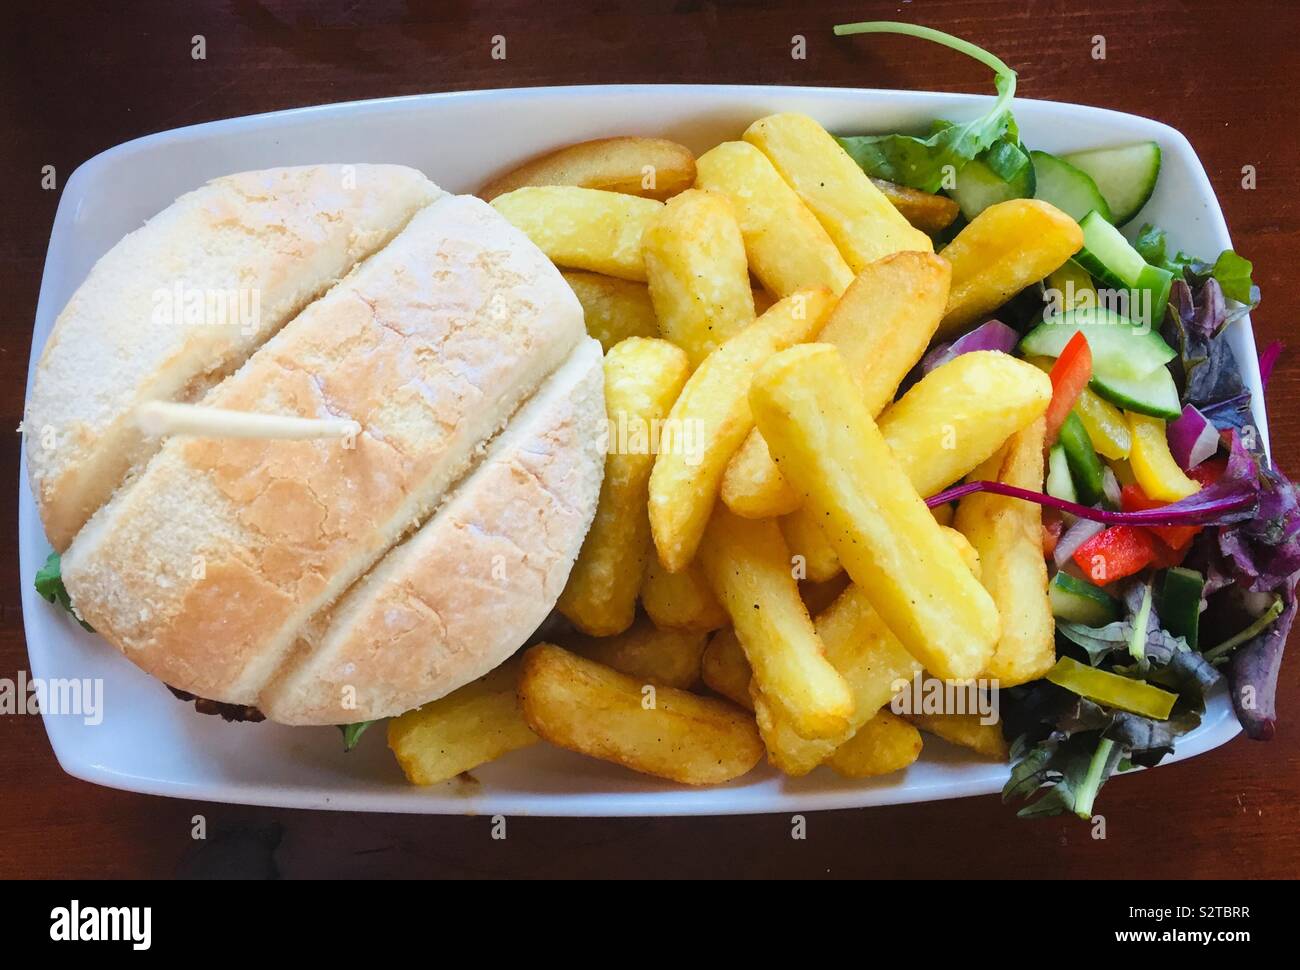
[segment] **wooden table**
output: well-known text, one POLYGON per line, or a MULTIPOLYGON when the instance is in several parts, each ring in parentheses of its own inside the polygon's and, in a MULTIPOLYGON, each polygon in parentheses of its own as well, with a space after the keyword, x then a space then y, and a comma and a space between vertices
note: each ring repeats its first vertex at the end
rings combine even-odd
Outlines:
MULTIPOLYGON (((1300 288, 1287 278, 1300 242, 1300 145, 1294 122, 1300 4, 1118 1, 920 2, 566 2, 544 16, 545 3, 525 2, 239 0, 185 4, 154 0, 131 4, 6 4, 3 100, 5 227, 0 263, 5 308, 0 339, 0 411, 12 430, 21 416, 32 319, 57 192, 40 189, 42 165, 56 166, 60 186, 75 166, 105 148, 139 135, 202 121, 311 104, 443 90, 600 82, 778 83, 988 92, 988 73, 959 56, 913 40, 834 39, 831 25, 859 19, 907 18, 952 31, 994 51, 1019 70, 1023 96, 1093 104, 1154 117, 1184 131, 1199 152, 1222 203, 1238 249, 1253 260, 1266 298, 1254 317, 1257 340, 1287 339, 1300 310, 1300 288), (807 60, 789 56, 795 33, 807 37, 807 60), (490 57, 493 35, 507 37, 507 60, 490 57), (192 37, 206 38, 206 60, 191 59, 192 37), (1245 165, 1256 167, 1257 188, 1241 187, 1245 165), (1091 57, 1098 37, 1105 38, 1105 60, 1091 57)), ((788 816, 699 819, 583 820, 511 819, 508 840, 494 841, 486 818, 366 816, 227 807, 127 794, 80 783, 58 769, 38 717, 0 717, 0 875, 133 877, 268 871, 271 863, 285 876, 837 876, 1276 877, 1300 874, 1300 661, 1293 657, 1283 671, 1280 737, 1269 745, 1238 740, 1192 761, 1116 781, 1101 796, 1109 831, 1102 842, 1074 818, 1020 822, 994 797, 808 816, 806 840, 793 840, 788 816), (189 833, 194 814, 205 814, 212 837, 198 854, 189 833)), ((1274 452, 1290 472, 1300 476, 1300 362, 1285 354, 1268 388, 1274 452)), ((0 560, 0 677, 26 667, 16 554, 0 560)), ((15 549, 19 438, 11 433, 0 449, 0 480, 8 512, 0 518, 0 541, 15 549)))

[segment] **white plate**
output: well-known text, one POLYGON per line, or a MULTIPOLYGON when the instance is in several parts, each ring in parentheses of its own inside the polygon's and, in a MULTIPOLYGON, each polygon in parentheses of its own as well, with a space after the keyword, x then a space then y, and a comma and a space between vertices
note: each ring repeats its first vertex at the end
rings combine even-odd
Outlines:
MULTIPOLYGON (((342 753, 337 730, 237 724, 197 715, 112 649, 36 596, 30 582, 49 551, 29 491, 23 465, 19 512, 22 597, 32 672, 38 678, 103 678, 105 718, 95 727, 69 715, 46 716, 46 729, 62 767, 74 776, 111 787, 182 797, 279 806, 397 812, 562 815, 666 815, 786 812, 910 802, 996 792, 1006 777, 1007 767, 972 761, 961 751, 928 738, 923 758, 905 772, 874 781, 848 782, 824 768, 800 780, 784 779, 765 766, 730 786, 701 790, 680 788, 542 745, 473 771, 475 779, 424 789, 406 785, 376 729, 350 754, 342 753)), ((85 163, 67 180, 55 219, 35 320, 33 366, 59 311, 93 264, 113 243, 181 194, 220 174, 272 166, 332 162, 387 162, 415 166, 449 191, 470 192, 487 177, 543 150, 578 140, 620 133, 668 136, 700 151, 739 134, 756 118, 775 111, 806 111, 834 132, 865 133, 924 128, 935 117, 964 120, 988 109, 986 97, 889 91, 782 87, 638 85, 505 90, 431 95, 316 107, 205 124, 141 138, 106 151, 85 163)), ((1231 244, 1224 220, 1202 165, 1182 134, 1156 121, 1094 108, 1018 99, 1014 107, 1026 144, 1055 153, 1154 138, 1163 148, 1163 167, 1156 191, 1142 216, 1167 228, 1175 245, 1210 258, 1231 244)), ((1240 729, 1221 691, 1199 730, 1179 742, 1177 759, 1199 754, 1231 739, 1240 729)), ((1230 331, 1262 424, 1264 412, 1253 338, 1247 325, 1230 331)))

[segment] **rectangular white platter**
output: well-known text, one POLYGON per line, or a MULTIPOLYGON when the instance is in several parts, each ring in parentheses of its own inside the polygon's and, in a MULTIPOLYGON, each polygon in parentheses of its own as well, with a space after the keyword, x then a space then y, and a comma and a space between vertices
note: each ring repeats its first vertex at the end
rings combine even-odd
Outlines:
MULTIPOLYGON (((30 584, 48 551, 23 468, 19 504, 22 598, 32 674, 40 678, 103 678, 104 720, 93 727, 74 716, 46 716, 46 730, 62 767, 77 778, 122 789, 187 798, 302 808, 421 813, 598 816, 701 815, 804 811, 914 802, 997 792, 1008 768, 972 760, 958 749, 928 737, 923 758, 906 771, 874 781, 845 781, 824 768, 800 780, 783 778, 765 765, 728 786, 698 790, 679 787, 540 744, 473 771, 474 779, 421 789, 406 784, 385 745, 382 728, 371 731, 355 752, 344 754, 337 730, 226 723, 196 714, 114 650, 39 598, 30 584)), ((68 179, 57 209, 35 318, 32 367, 58 313, 100 255, 178 196, 213 177, 242 170, 312 163, 395 162, 419 168, 448 191, 471 192, 488 177, 542 151, 579 140, 622 133, 671 137, 699 152, 738 135, 759 116, 778 111, 804 111, 838 134, 924 129, 935 117, 963 121, 988 109, 989 97, 898 91, 760 86, 636 85, 522 89, 440 94, 321 106, 222 121, 156 134, 115 147, 86 162, 68 179)), ((1153 120, 1084 106, 1018 99, 1014 108, 1026 145, 1056 153, 1154 138, 1163 149, 1163 168, 1155 194, 1131 228, 1148 219, 1166 227, 1175 246, 1210 258, 1231 244, 1221 210, 1194 150, 1180 132, 1153 120)), ((1178 743, 1177 761, 1230 741, 1240 728, 1221 689, 1199 730, 1178 743)), ((1232 336, 1262 423, 1264 413, 1254 341, 1248 325, 1233 328, 1232 336)))

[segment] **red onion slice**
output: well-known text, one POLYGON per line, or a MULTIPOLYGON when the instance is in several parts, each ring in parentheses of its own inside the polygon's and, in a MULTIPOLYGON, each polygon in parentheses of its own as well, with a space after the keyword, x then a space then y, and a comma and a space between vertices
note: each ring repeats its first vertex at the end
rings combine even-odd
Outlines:
POLYGON ((1195 406, 1187 404, 1179 417, 1167 425, 1167 438, 1171 454, 1180 467, 1185 471, 1193 469, 1216 454, 1220 443, 1218 429, 1195 406))
POLYGON ((974 351, 999 351, 1008 354, 1014 349, 1019 339, 1018 333, 1013 328, 993 318, 950 344, 941 344, 932 349, 922 360, 921 367, 923 374, 927 374, 936 368, 962 354, 974 351))

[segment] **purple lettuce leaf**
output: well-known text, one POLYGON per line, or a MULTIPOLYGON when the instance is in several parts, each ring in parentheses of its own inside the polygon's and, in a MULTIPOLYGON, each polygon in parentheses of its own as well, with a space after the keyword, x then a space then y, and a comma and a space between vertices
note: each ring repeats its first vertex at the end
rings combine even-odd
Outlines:
POLYGON ((1248 736, 1255 740, 1272 740, 1276 729, 1276 688, 1287 639, 1297 611, 1295 587, 1293 582, 1284 594, 1286 606, 1282 614, 1259 636, 1238 648, 1232 655, 1229 670, 1232 701, 1238 718, 1248 736))
POLYGON ((1243 390, 1239 394, 1217 403, 1200 407, 1201 412, 1220 431, 1233 430, 1240 431, 1246 427, 1254 427, 1251 392, 1243 390))
POLYGON ((1294 586, 1294 576, 1300 568, 1300 507, 1294 485, 1279 471, 1261 463, 1258 507, 1254 516, 1235 525, 1221 529, 1218 536, 1219 549, 1229 564, 1237 582, 1244 588, 1257 592, 1280 592, 1294 586))
POLYGON ((1261 378, 1261 388, 1266 391, 1273 369, 1285 348, 1284 342, 1275 339, 1259 355, 1259 367, 1261 378))
POLYGON ((1223 331, 1230 320, 1226 302, 1218 282, 1210 277, 1195 291, 1183 280, 1175 280, 1171 290, 1171 299, 1175 312, 1167 315, 1162 334, 1179 353, 1174 372, 1180 382, 1183 403, 1205 408, 1241 394, 1245 390, 1239 365, 1223 331))
MULTIPOLYGON (((1276 686, 1286 643, 1297 609, 1296 587, 1300 576, 1300 506, 1294 486, 1281 471, 1269 465, 1260 451, 1251 456, 1258 469, 1258 508, 1252 517, 1221 528, 1198 539, 1193 558, 1207 577, 1206 596, 1231 586, 1244 591, 1281 596, 1283 613, 1252 639, 1232 650, 1228 670, 1231 696, 1238 719, 1249 737, 1263 741, 1274 737, 1276 718, 1276 686)), ((1235 455, 1245 452, 1236 433, 1231 433, 1235 455)))

